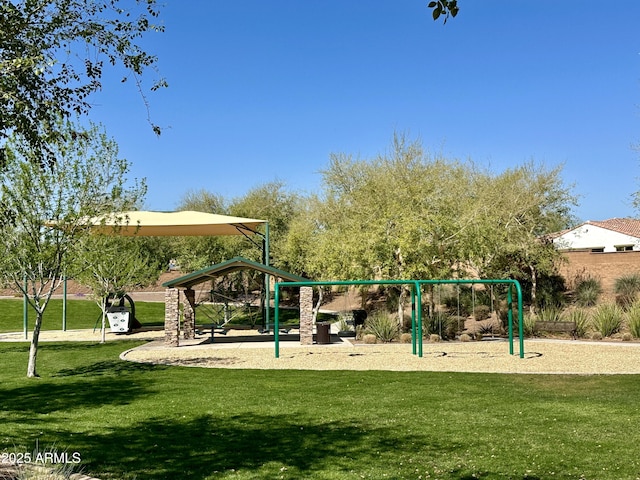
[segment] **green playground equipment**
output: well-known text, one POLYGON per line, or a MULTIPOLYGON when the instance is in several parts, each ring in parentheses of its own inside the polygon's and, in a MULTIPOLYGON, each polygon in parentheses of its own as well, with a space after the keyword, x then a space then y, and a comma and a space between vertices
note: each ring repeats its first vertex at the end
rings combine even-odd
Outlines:
POLYGON ((279 359, 279 307, 280 291, 281 287, 347 286, 370 285, 409 285, 411 289, 412 347, 412 354, 423 357, 422 328, 422 308, 416 309, 416 305, 422 305, 421 285, 440 285, 444 284, 463 285, 469 284, 500 285, 507 285, 507 299, 509 350, 510 355, 514 355, 513 322, 513 289, 516 289, 517 303, 519 350, 519 357, 524 359, 523 312, 523 301, 522 291, 519 281, 512 279, 433 279, 431 280, 362 280, 338 281, 276 282, 274 286, 274 327, 275 357, 279 359))

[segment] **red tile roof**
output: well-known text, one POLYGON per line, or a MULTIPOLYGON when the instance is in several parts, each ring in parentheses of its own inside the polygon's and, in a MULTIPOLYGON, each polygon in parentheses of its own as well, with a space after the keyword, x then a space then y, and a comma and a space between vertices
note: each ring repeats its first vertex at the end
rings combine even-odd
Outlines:
POLYGON ((614 218, 602 221, 588 221, 584 224, 589 224, 620 233, 640 238, 640 220, 631 218, 614 218))

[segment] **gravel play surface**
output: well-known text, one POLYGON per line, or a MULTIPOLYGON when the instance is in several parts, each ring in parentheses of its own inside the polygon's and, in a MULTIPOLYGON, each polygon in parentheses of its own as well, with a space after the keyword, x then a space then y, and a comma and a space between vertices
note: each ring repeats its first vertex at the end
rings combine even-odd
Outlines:
POLYGON ((355 345, 349 342, 337 341, 329 345, 300 346, 298 342, 280 342, 280 358, 275 358, 274 342, 252 343, 224 338, 225 343, 211 344, 204 338, 196 341, 183 341, 180 347, 165 347, 161 341, 152 342, 123 353, 121 357, 129 361, 214 368, 255 369, 353 370, 431 371, 540 374, 640 374, 640 344, 619 342, 615 343, 554 340, 525 340, 524 358, 520 358, 517 340, 514 346, 514 355, 509 355, 509 343, 505 340, 496 340, 469 342, 444 342, 423 344, 423 356, 413 355, 411 344, 355 345))

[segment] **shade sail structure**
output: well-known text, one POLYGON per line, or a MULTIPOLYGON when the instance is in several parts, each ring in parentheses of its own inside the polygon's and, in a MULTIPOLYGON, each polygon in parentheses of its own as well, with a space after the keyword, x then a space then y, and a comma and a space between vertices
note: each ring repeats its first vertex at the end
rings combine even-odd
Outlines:
POLYGON ((96 233, 113 234, 128 236, 206 236, 229 235, 245 235, 258 232, 257 227, 266 224, 265 220, 253 219, 191 211, 166 212, 146 211, 126 211, 111 214, 103 218, 95 218, 91 220, 91 231, 96 233))

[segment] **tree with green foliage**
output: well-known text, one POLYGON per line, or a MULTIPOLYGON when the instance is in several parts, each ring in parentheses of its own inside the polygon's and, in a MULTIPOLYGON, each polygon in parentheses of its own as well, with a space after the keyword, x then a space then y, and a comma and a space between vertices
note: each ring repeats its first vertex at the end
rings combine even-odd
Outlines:
MULTIPOLYGON (((381 279, 433 278, 449 276, 458 260, 459 238, 464 225, 460 220, 466 203, 470 169, 466 165, 426 153, 418 142, 410 142, 401 135, 396 135, 390 151, 371 160, 356 160, 347 155, 332 155, 328 167, 323 173, 323 194, 311 203, 311 219, 297 219, 290 230, 288 248, 296 247, 309 272, 319 275, 320 279, 351 279, 358 278, 381 279)), ((403 310, 408 291, 401 288, 398 307, 399 313, 403 310)))
POLYGON ((101 342, 105 343, 106 325, 105 321, 108 310, 109 298, 113 303, 123 299, 125 294, 133 289, 147 286, 158 280, 161 269, 160 264, 149 257, 144 244, 139 238, 132 238, 113 235, 92 235, 81 238, 72 253, 73 268, 72 273, 75 280, 91 289, 92 295, 102 312, 101 325, 101 342))
MULTIPOLYGON (((49 163, 55 159, 56 149, 54 145, 66 133, 59 130, 59 118, 86 114, 91 108, 89 96, 102 88, 105 67, 120 68, 126 72, 122 82, 131 76, 145 103, 147 102, 141 77, 146 69, 155 67, 156 57, 146 52, 139 44, 147 32, 163 32, 163 27, 155 22, 159 14, 157 0, 0 0, 0 120, 0 153, 7 138, 13 134, 21 136, 32 149, 43 154, 43 158, 34 158, 39 163, 49 163)), ((155 90, 167 84, 160 78, 150 88, 155 90)), ((157 134, 161 129, 156 125, 151 126, 157 134)))
MULTIPOLYGON (((569 211, 575 200, 570 191, 561 181, 560 168, 549 170, 529 163, 497 175, 479 169, 471 162, 461 162, 427 154, 419 143, 407 141, 402 135, 396 135, 389 152, 370 160, 354 159, 347 155, 332 155, 327 168, 323 173, 323 193, 307 200, 306 206, 292 221, 285 244, 287 262, 292 265, 298 260, 303 266, 295 271, 318 279, 411 279, 488 277, 532 278, 534 296, 537 275, 552 272, 558 256, 553 246, 543 241, 543 235, 565 227, 571 219, 569 211)), ((408 291, 399 292, 398 310, 400 315, 408 291)))
MULTIPOLYGON (((270 253, 272 257, 270 264, 276 264, 281 266, 279 259, 282 249, 281 245, 300 202, 299 196, 292 192, 288 191, 284 182, 276 180, 256 186, 243 195, 232 200, 229 205, 229 213, 234 216, 260 219, 269 221, 270 247, 270 253)), ((236 242, 238 250, 236 254, 262 262, 261 250, 243 239, 237 238, 236 242)))
POLYGON ((322 220, 326 209, 318 195, 313 194, 300 199, 295 214, 291 219, 285 236, 280 244, 278 260, 282 268, 300 276, 313 279, 329 279, 325 270, 327 256, 321 251, 326 242, 322 242, 322 236, 325 232, 323 227, 326 223, 322 220))
POLYGON ((570 185, 565 185, 561 177, 562 166, 549 169, 542 165, 529 162, 522 165, 508 169, 500 174, 487 176, 476 193, 480 213, 474 233, 475 237, 467 242, 470 248, 465 259, 481 276, 515 278, 531 285, 531 309, 536 307, 539 278, 551 279, 556 276, 557 265, 563 258, 547 235, 568 228, 575 221, 570 211, 577 201, 570 185))
POLYGON ((459 227, 455 222, 462 202, 458 195, 465 182, 465 167, 458 163, 427 154, 418 142, 409 142, 401 136, 395 136, 391 151, 370 161, 353 159, 345 155, 332 155, 328 169, 323 172, 325 189, 322 216, 316 220, 328 247, 335 246, 330 263, 324 267, 328 274, 354 277, 392 279, 416 277, 429 278, 445 274, 455 261, 456 237, 459 227))
MULTIPOLYGON (((189 191, 185 194, 178 205, 177 210, 192 210, 210 213, 268 220, 270 229, 270 249, 275 264, 279 263, 280 246, 300 201, 299 196, 287 190, 285 183, 278 181, 271 181, 253 188, 243 195, 229 201, 220 195, 205 190, 189 191)), ((243 256, 254 261, 263 262, 263 239, 253 235, 246 238, 242 236, 224 237, 185 237, 176 239, 173 243, 176 249, 176 256, 181 267, 188 271, 200 269, 236 256, 243 256)))
POLYGON ((7 144, 7 152, 0 179, 0 233, 3 239, 4 250, 0 260, 0 275, 5 283, 10 283, 27 298, 36 315, 29 353, 27 376, 37 377, 36 363, 40 330, 44 312, 52 295, 59 285, 71 261, 69 254, 83 236, 87 234, 92 218, 107 213, 131 209, 140 203, 145 192, 144 182, 129 183, 126 178, 130 163, 118 157, 117 145, 101 130, 94 126, 88 129, 82 129, 63 120, 55 127, 61 133, 56 143, 51 145, 55 161, 46 166, 40 166, 37 155, 29 143, 16 136, 7 144))

